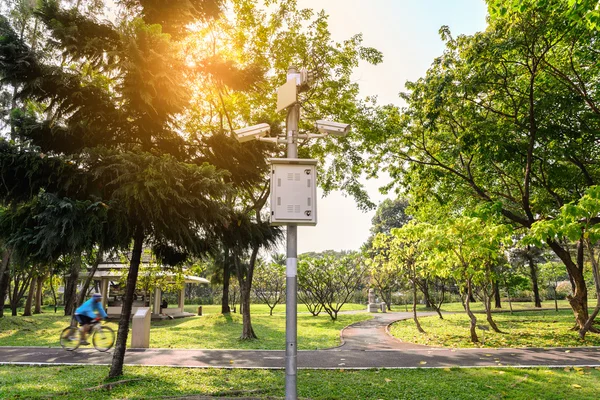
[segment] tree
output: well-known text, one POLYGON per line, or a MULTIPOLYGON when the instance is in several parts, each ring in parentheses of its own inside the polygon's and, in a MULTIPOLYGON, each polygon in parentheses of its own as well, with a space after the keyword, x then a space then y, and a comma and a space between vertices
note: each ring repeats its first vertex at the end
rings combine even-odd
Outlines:
POLYGON ((254 276, 253 289, 255 296, 269 307, 271 316, 276 305, 280 303, 285 292, 286 277, 285 272, 285 265, 282 265, 275 262, 266 263, 264 261, 259 263, 258 267, 254 276))
POLYGON ((367 273, 367 269, 362 257, 360 254, 356 253, 339 258, 335 258, 328 255, 318 258, 303 257, 299 262, 298 269, 298 283, 302 290, 311 294, 319 303, 323 310, 325 310, 332 320, 336 320, 340 310, 362 284, 367 273))
POLYGON ((401 272, 400 266, 396 263, 391 261, 379 251, 373 260, 368 261, 370 276, 370 284, 375 287, 382 299, 386 304, 387 309, 391 312, 392 293, 399 288, 399 276, 401 272))
MULTIPOLYGON (((281 232, 278 227, 272 227, 269 223, 262 220, 259 212, 265 204, 257 204, 257 209, 237 211, 231 216, 232 221, 214 230, 214 235, 222 241, 223 245, 231 250, 231 258, 239 285, 240 297, 240 304, 243 322, 242 332, 239 339, 256 339, 257 337, 252 327, 251 320, 250 305, 252 282, 259 251, 262 247, 268 250, 275 247, 281 238, 281 232)), ((262 202, 266 201, 264 191, 261 196, 262 202)))
POLYGON ((11 250, 3 247, 2 253, 2 257, 0 267, 0 317, 4 317, 4 309, 5 301, 7 293, 9 280, 10 279, 9 272, 9 266, 11 254, 11 250))
POLYGON ((411 216, 406 214, 406 210, 409 204, 405 198, 398 198, 394 200, 385 199, 378 207, 371 221, 372 225, 370 231, 371 234, 367 240, 365 247, 369 249, 372 248, 372 244, 375 236, 380 233, 389 234, 393 228, 399 228, 401 227, 411 220, 411 216))
MULTIPOLYGON (((13 110, 11 119, 15 134, 26 147, 2 142, 1 162, 3 175, 12 177, 1 190, 5 202, 29 201, 40 193, 54 194, 61 201, 87 202, 93 200, 116 218, 104 222, 118 222, 112 229, 119 232, 118 238, 133 244, 126 291, 110 377, 121 375, 134 291, 144 242, 171 248, 176 252, 200 254, 206 250, 204 235, 228 220, 220 202, 228 188, 223 182, 224 174, 200 160, 180 136, 179 116, 189 102, 190 92, 185 80, 186 64, 178 46, 166 32, 176 33, 195 20, 197 13, 184 12, 189 5, 206 11, 205 17, 213 17, 218 7, 199 7, 203 5, 218 5, 217 1, 163 2, 130 1, 119 3, 121 20, 118 26, 99 21, 89 12, 48 0, 41 2, 35 14, 45 28, 49 43, 48 52, 54 59, 43 58, 23 41, 4 18, 0 19, 0 74, 2 81, 18 88, 19 110, 13 110), (163 29, 142 19, 147 15, 149 19, 159 15, 177 15, 179 19, 163 29)), ((105 11, 101 3, 98 12, 105 11)))
POLYGON ((600 215, 600 186, 591 186, 578 201, 566 204, 560 210, 560 214, 553 220, 536 222, 532 227, 528 241, 539 245, 541 241, 556 241, 567 240, 574 242, 583 243, 588 253, 589 262, 591 263, 597 298, 596 306, 583 325, 578 328, 579 336, 584 339, 588 331, 599 333, 598 329, 593 326, 594 321, 600 310, 600 269, 595 247, 600 239, 600 229, 596 222, 600 215))
POLYGON ((33 278, 33 272, 31 266, 25 261, 17 259, 11 263, 11 268, 9 276, 11 277, 8 281, 8 295, 12 313, 12 317, 17 315, 17 309, 29 286, 33 278))
POLYGON ((545 261, 542 250, 535 246, 528 245, 523 247, 513 247, 508 252, 509 261, 519 266, 527 265, 529 270, 531 283, 534 296, 534 301, 535 307, 542 308, 538 284, 538 269, 537 264, 545 261))
POLYGON ((420 333, 425 333, 419 322, 416 309, 417 301, 417 281, 423 273, 421 231, 425 227, 413 221, 408 223, 402 227, 393 229, 391 234, 386 235, 382 234, 377 235, 374 242, 375 248, 383 252, 390 262, 398 266, 402 275, 404 275, 410 283, 412 288, 413 306, 413 319, 417 328, 420 333))
POLYGON ((385 257, 380 255, 373 247, 374 238, 380 233, 389 234, 393 228, 400 228, 412 218, 405 213, 408 206, 408 201, 403 198, 398 198, 394 200, 386 199, 379 205, 371 222, 372 226, 370 230, 371 234, 364 245, 365 250, 369 251, 374 259, 370 269, 371 277, 371 284, 374 285, 387 305, 387 309, 391 311, 392 291, 396 289, 398 285, 398 266, 391 263, 385 257))
MULTIPOLYGON (((388 171, 398 186, 408 187, 420 204, 429 202, 446 206, 458 212, 483 203, 495 207, 513 226, 528 229, 537 221, 554 217, 560 207, 581 197, 582 189, 595 184, 600 176, 600 170, 594 161, 597 157, 598 109, 598 91, 594 90, 600 71, 596 58, 599 31, 587 23, 569 23, 581 17, 566 1, 552 0, 543 2, 527 1, 509 13, 491 13, 487 30, 470 36, 452 37, 446 26, 439 30, 447 48, 434 62, 425 77, 406 85, 409 92, 403 95, 408 105, 401 116, 397 109, 387 107, 377 110, 374 130, 388 128, 386 135, 365 135, 360 149, 375 149, 369 168, 378 167, 388 171)), ((574 256, 559 242, 548 240, 547 244, 565 265, 575 289, 569 300, 578 327, 582 328, 588 319, 587 294, 582 257, 574 256)), ((586 12, 586 22, 589 15, 597 15, 596 11, 586 12)), ((585 243, 580 242, 580 255, 585 243)), ((492 1, 500 7, 504 2, 492 1)))
POLYGON ((552 289, 553 293, 553 297, 555 305, 555 311, 559 312, 558 311, 557 293, 557 289, 559 281, 564 274, 564 266, 560 263, 554 261, 550 261, 540 265, 540 277, 541 281, 545 283, 547 287, 552 289))
POLYGON ((502 253, 502 242, 507 239, 510 231, 506 225, 497 225, 491 221, 487 222, 479 217, 462 216, 457 218, 447 220, 444 224, 440 224, 424 231, 425 246, 429 259, 430 266, 435 269, 437 274, 444 276, 451 276, 456 280, 462 295, 466 313, 470 319, 470 335, 473 342, 479 341, 476 331, 477 318, 470 308, 471 298, 478 284, 483 290, 487 321, 494 330, 500 332, 491 315, 491 288, 495 279, 493 268, 502 253))
POLYGON ((316 295, 311 289, 311 288, 303 285, 299 285, 297 295, 300 303, 305 305, 313 317, 317 317, 323 309, 323 307, 316 295))
MULTIPOLYGON (((247 213, 254 223, 260 226, 269 183, 267 158, 282 155, 281 149, 262 143, 250 142, 240 146, 232 141, 234 129, 258 123, 270 123, 272 137, 284 133, 285 116, 276 111, 276 89, 286 82, 286 71, 291 64, 317 71, 318 77, 308 90, 300 95, 299 102, 303 115, 299 133, 316 133, 313 122, 318 119, 329 118, 359 123, 366 127, 365 109, 358 99, 358 85, 351 80, 352 71, 361 60, 375 64, 382 60, 381 52, 362 45, 362 35, 356 35, 341 43, 332 41, 325 13, 299 9, 296 0, 288 0, 256 2, 245 0, 235 0, 230 3, 232 12, 224 18, 199 30, 187 43, 188 54, 203 75, 199 81, 192 107, 187 113, 186 126, 191 142, 198 143, 202 155, 213 164, 232 172, 232 181, 238 195, 227 198, 227 203, 239 213, 247 213)), ((250 292, 255 250, 246 249, 241 258, 236 249, 223 244, 222 251, 229 252, 232 262, 223 266, 235 266, 243 301, 250 292), (237 262, 243 257, 249 262, 237 262)), ((306 143, 300 150, 300 157, 312 157, 324 160, 333 148, 345 147, 351 157, 359 157, 346 140, 327 139, 318 143, 306 143)), ((350 167, 350 158, 342 158, 322 174, 321 184, 327 190, 334 189, 336 177, 345 176, 344 169, 350 167)), ((249 314, 244 320, 242 338, 253 338, 249 314)), ((343 183, 346 188, 360 192, 355 179, 343 183)), ((222 239, 221 244, 235 242, 235 236, 222 239)), ((228 271, 224 270, 224 286, 228 271)), ((224 290, 223 305, 228 291, 224 290)))

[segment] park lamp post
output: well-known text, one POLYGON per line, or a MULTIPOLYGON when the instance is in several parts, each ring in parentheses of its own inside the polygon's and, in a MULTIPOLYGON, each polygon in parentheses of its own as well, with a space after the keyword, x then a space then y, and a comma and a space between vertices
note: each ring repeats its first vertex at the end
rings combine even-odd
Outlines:
POLYGON ((299 122, 300 106, 298 102, 298 93, 308 88, 314 77, 313 73, 303 69, 299 71, 294 66, 288 69, 286 83, 277 90, 277 111, 287 109, 286 128, 285 134, 280 137, 266 137, 270 132, 270 126, 265 123, 239 129, 234 131, 239 142, 256 140, 278 144, 287 144, 287 158, 270 158, 271 166, 270 204, 271 208, 270 219, 271 225, 287 225, 286 262, 286 339, 285 362, 286 379, 285 384, 286 400, 297 400, 297 229, 298 225, 313 226, 317 225, 316 200, 316 159, 298 159, 298 139, 322 138, 329 135, 344 136, 350 131, 350 124, 321 120, 316 121, 315 126, 319 134, 299 134, 299 122))

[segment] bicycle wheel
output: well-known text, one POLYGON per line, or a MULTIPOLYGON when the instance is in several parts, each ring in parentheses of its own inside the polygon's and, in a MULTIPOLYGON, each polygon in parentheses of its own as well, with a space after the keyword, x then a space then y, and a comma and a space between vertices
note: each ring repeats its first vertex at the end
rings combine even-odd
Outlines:
POLYGON ((104 352, 109 350, 114 345, 115 337, 114 331, 109 327, 102 325, 95 330, 92 339, 93 346, 99 351, 104 352))
POLYGON ((71 351, 76 349, 79 347, 81 340, 81 333, 78 328, 73 326, 69 326, 62 331, 60 337, 60 343, 62 347, 66 350, 71 351))

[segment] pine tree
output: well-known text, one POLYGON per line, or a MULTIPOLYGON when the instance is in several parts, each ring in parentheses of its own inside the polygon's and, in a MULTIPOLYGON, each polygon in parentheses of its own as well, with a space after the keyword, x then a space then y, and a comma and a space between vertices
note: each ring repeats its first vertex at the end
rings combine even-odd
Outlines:
POLYGON ((133 297, 143 244, 166 246, 189 253, 205 251, 204 236, 225 220, 226 213, 221 200, 228 190, 224 174, 211 165, 195 160, 194 152, 181 136, 178 118, 188 104, 190 93, 186 79, 187 67, 176 39, 184 33, 186 26, 200 18, 211 18, 218 13, 219 0, 157 1, 120 1, 117 22, 108 22, 93 16, 106 11, 100 3, 95 15, 88 10, 98 2, 79 1, 69 9, 67 3, 50 0, 42 0, 34 13, 45 31, 44 50, 35 49, 20 38, 7 18, 0 17, 0 81, 4 86, 16 88, 17 107, 10 113, 15 140, 0 142, 0 164, 2 175, 10 178, 0 191, 4 203, 10 207, 24 207, 51 197, 54 204, 44 204, 48 207, 83 207, 86 214, 79 225, 62 222, 78 212, 52 213, 54 209, 29 207, 31 213, 26 218, 49 217, 39 226, 56 236, 40 239, 45 254, 64 253, 87 246, 116 246, 120 243, 107 241, 107 229, 92 229, 111 225, 111 236, 131 242, 133 251, 110 377, 121 375, 133 297), (157 24, 163 16, 178 16, 163 27, 157 24), (70 242, 68 237, 79 237, 78 241, 70 242))

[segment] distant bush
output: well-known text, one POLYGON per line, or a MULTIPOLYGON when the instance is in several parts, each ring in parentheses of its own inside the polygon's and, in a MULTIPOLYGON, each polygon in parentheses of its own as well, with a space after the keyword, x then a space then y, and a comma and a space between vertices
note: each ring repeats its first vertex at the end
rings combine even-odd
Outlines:
POLYGON ((570 282, 571 281, 565 280, 567 281, 563 281, 559 282, 556 288, 556 293, 557 299, 564 299, 569 295, 572 293, 572 286, 570 282))

